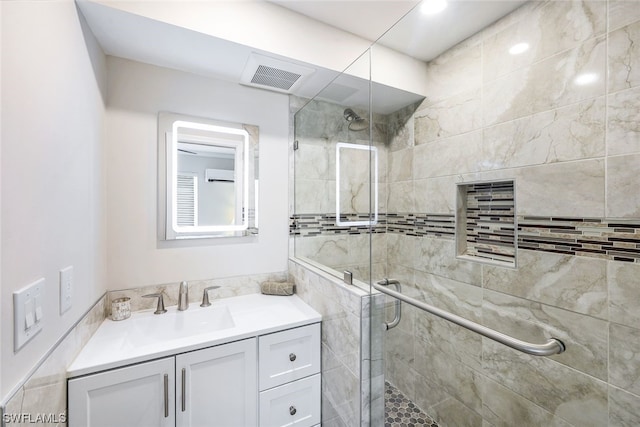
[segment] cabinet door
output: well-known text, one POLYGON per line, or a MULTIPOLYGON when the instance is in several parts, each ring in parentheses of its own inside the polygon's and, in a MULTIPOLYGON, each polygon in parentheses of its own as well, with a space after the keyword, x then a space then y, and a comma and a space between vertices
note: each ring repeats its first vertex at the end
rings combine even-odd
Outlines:
POLYGON ((256 426, 257 422, 257 349, 256 338, 231 343, 176 356, 176 379, 177 389, 176 426, 181 427, 192 427, 211 426, 215 427, 256 426))
POLYGON ((175 418, 175 382, 174 357, 153 361, 69 380, 68 389, 69 427, 128 427, 155 426, 166 427, 173 426, 175 418))

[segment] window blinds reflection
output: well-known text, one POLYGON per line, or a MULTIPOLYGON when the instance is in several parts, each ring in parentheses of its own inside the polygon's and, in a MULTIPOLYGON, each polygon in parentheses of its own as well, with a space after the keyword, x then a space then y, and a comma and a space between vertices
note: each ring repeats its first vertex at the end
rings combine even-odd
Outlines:
POLYGON ((197 175, 193 174, 178 174, 177 179, 177 221, 179 226, 198 226, 198 194, 197 175))

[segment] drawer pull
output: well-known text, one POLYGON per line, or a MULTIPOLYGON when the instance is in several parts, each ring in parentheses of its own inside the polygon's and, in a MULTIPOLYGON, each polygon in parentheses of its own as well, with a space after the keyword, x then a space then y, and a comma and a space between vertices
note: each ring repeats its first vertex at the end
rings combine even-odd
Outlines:
POLYGON ((289 409, 290 416, 291 414, 292 416, 296 414, 297 410, 294 406, 291 406, 289 409))
POLYGON ((169 417, 169 381, 168 374, 164 374, 164 417, 167 418, 169 417))
POLYGON ((289 360, 293 362, 294 361, 295 361, 297 357, 295 353, 290 353, 289 358, 289 360))
POLYGON ((182 412, 185 412, 186 408, 186 368, 182 368, 182 393, 181 406, 182 412))

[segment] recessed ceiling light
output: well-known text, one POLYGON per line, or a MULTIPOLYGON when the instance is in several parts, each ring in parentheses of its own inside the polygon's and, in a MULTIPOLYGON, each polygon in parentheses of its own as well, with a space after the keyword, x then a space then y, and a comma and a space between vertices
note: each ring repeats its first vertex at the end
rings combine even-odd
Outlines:
POLYGON ((433 15, 438 13, 444 10, 447 6, 447 0, 424 0, 422 4, 420 9, 423 14, 428 15, 433 15))
POLYGON ((584 73, 579 75, 574 79, 574 83, 581 86, 591 84, 597 81, 599 77, 600 76, 596 73, 584 73))
POLYGON ((521 42, 523 43, 518 43, 512 46, 509 50, 509 54, 514 55, 518 55, 523 53, 529 49, 529 44, 525 42, 521 42))

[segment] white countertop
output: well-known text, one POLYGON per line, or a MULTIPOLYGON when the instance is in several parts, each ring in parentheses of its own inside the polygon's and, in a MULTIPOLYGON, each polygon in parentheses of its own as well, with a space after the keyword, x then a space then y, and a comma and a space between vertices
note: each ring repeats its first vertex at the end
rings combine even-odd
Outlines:
POLYGON ((179 312, 176 306, 167 307, 167 314, 154 315, 152 310, 134 312, 129 319, 121 321, 104 320, 98 329, 67 370, 67 377, 74 377, 176 354, 257 336, 321 321, 321 315, 296 296, 270 296, 259 294, 251 294, 212 301, 212 306, 202 308, 196 303, 191 303, 188 310, 179 312))

